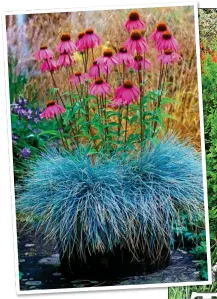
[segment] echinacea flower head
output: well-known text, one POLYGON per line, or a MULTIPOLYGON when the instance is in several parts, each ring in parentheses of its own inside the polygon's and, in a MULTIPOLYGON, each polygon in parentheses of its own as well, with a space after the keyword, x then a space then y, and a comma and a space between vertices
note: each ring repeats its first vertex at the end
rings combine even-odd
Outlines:
POLYGON ((134 57, 133 64, 131 64, 127 65, 127 68, 134 68, 134 70, 138 71, 139 69, 141 70, 150 71, 152 66, 152 62, 147 59, 139 55, 137 55, 134 57))
POLYGON ((36 58, 38 61, 52 58, 54 57, 54 53, 45 45, 42 45, 41 44, 40 49, 36 54, 36 56, 35 54, 36 58))
POLYGON ((94 60, 92 65, 91 65, 89 69, 88 74, 90 78, 95 78, 95 79, 99 77, 100 77, 100 73, 105 74, 111 70, 107 68, 107 66, 101 64, 100 66, 97 61, 98 60, 94 60))
POLYGON ((94 81, 95 82, 91 84, 89 88, 89 93, 95 96, 100 96, 98 95, 105 96, 110 93, 111 89, 110 85, 108 83, 104 82, 105 81, 101 78, 98 78, 94 81))
POLYGON ((44 72, 52 72, 56 70, 57 69, 57 65, 56 61, 52 58, 50 58, 45 60, 44 60, 40 68, 41 71, 44 72))
POLYGON ((75 72, 74 74, 70 76, 69 81, 73 83, 75 83, 73 84, 77 87, 81 84, 82 84, 86 83, 89 79, 89 75, 87 73, 75 72))
POLYGON ((158 56, 158 61, 162 62, 162 64, 171 64, 169 65, 179 62, 182 58, 178 53, 173 51, 174 50, 169 49, 165 49, 163 53, 158 56))
POLYGON ((75 62, 74 58, 72 57, 71 56, 69 53, 65 52, 64 53, 60 53, 59 57, 57 61, 57 67, 63 67, 63 66, 65 67, 73 65, 75 62))
POLYGON ((128 20, 124 23, 124 27, 126 28, 128 32, 132 32, 130 31, 137 29, 142 30, 140 29, 145 29, 146 25, 145 24, 141 19, 139 13, 136 11, 131 11, 128 16, 128 20))
POLYGON ((75 52, 76 51, 76 47, 74 43, 73 43, 71 39, 71 35, 67 33, 63 33, 61 36, 61 39, 59 43, 56 48, 56 51, 60 53, 66 53, 71 54, 75 52))
POLYGON ((86 32, 80 32, 77 37, 78 38, 75 44, 76 47, 78 51, 83 52, 87 49, 86 48, 85 43, 82 43, 82 38, 84 37, 85 33, 86 32))
POLYGON ((178 41, 176 40, 170 31, 164 31, 161 37, 157 40, 156 45, 157 50, 161 52, 162 51, 166 49, 170 49, 176 52, 178 52, 177 51, 179 47, 178 41))
POLYGON ((103 51, 103 55, 97 59, 97 62, 99 65, 107 67, 108 71, 112 69, 111 68, 115 65, 118 64, 118 60, 117 57, 116 57, 111 49, 106 49, 103 51))
POLYGON ((134 59, 132 55, 129 53, 128 53, 126 48, 124 47, 120 47, 118 53, 116 55, 117 60, 118 58, 118 63, 121 64, 129 65, 134 63, 134 59))
POLYGON ((151 33, 150 38, 156 43, 162 36, 163 32, 167 31, 168 29, 168 28, 165 22, 161 21, 163 22, 159 22, 156 27, 154 31, 151 33))
POLYGON ((65 108, 60 105, 55 102, 57 101, 52 100, 50 101, 46 104, 46 107, 44 111, 40 114, 40 118, 44 118, 48 119, 56 117, 56 116, 66 112, 65 108))
POLYGON ((146 40, 142 35, 141 31, 139 30, 133 30, 130 35, 129 39, 126 41, 124 45, 128 52, 132 54, 135 54, 135 52, 138 54, 142 54, 148 51, 148 44, 146 40))
POLYGON ((93 62, 93 63, 90 67, 88 73, 90 77, 91 78, 95 78, 95 79, 99 77, 100 76, 100 72, 99 65, 98 65, 96 60, 94 61, 93 62))
POLYGON ((80 45, 80 48, 85 50, 86 49, 90 48, 94 48, 100 45, 101 43, 101 38, 96 34, 92 28, 89 28, 85 30, 85 34, 81 37, 79 45, 80 45))
POLYGON ((138 87, 134 86, 132 82, 130 81, 125 81, 124 84, 115 89, 115 96, 110 104, 110 106, 116 107, 121 106, 125 106, 129 105, 134 101, 138 101, 140 95, 140 91, 138 87))

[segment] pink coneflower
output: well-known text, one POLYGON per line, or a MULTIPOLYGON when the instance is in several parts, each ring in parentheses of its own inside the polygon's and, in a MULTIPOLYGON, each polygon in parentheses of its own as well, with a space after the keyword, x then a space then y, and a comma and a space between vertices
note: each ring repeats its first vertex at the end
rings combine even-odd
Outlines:
POLYGON ((138 87, 134 86, 132 82, 130 81, 125 81, 123 85, 119 86, 115 91, 115 96, 112 101, 110 105, 111 106, 115 107, 120 106, 126 106, 130 104, 134 101, 138 101, 140 95, 140 91, 138 87))
POLYGON ((57 69, 57 65, 56 61, 52 58, 48 59, 44 60, 44 61, 41 66, 40 69, 43 72, 48 72, 55 71, 57 69))
POLYGON ((99 78, 97 78, 94 83, 91 84, 89 88, 89 93, 96 96, 101 95, 105 96, 110 93, 111 88, 109 84, 103 81, 103 79, 99 78))
POLYGON ((164 53, 160 54, 158 57, 158 61, 161 61, 163 65, 164 64, 173 64, 180 61, 182 58, 179 54, 170 49, 168 49, 164 50, 164 53))
POLYGON ((89 69, 88 74, 90 78, 95 78, 95 79, 99 77, 100 77, 100 73, 105 74, 111 70, 106 68, 108 67, 104 65, 99 65, 96 60, 94 60, 92 65, 91 65, 89 69))
POLYGON ((87 73, 75 72, 74 74, 70 76, 69 81, 74 83, 74 84, 77 88, 80 84, 84 84, 88 79, 89 81, 89 75, 87 73))
POLYGON ((152 65, 151 61, 150 61, 139 55, 136 55, 134 58, 134 60, 132 64, 128 64, 127 67, 128 68, 134 68, 137 72, 140 69, 147 71, 150 71, 152 66, 152 65))
POLYGON ((118 64, 118 60, 116 56, 114 54, 113 56, 113 51, 111 49, 107 49, 103 51, 103 56, 102 56, 97 59, 97 63, 101 66, 105 66, 109 69, 107 70, 111 70, 112 67, 116 64, 118 64))
POLYGON ((56 116, 61 114, 65 112, 66 112, 65 107, 64 109, 61 105, 57 104, 54 100, 49 101, 46 105, 46 107, 44 111, 40 114, 40 118, 44 118, 48 119, 56 117, 56 116))
POLYGON ((82 38, 84 37, 85 33, 86 32, 80 32, 77 37, 78 37, 78 38, 75 44, 78 51, 83 52, 86 50, 86 47, 84 43, 82 43, 82 38))
POLYGON ((155 30, 151 33, 150 38, 156 43, 162 36, 163 32, 168 30, 168 28, 165 22, 159 22, 157 25, 155 30))
POLYGON ((129 53, 133 54, 136 52, 139 54, 141 54, 148 51, 148 46, 147 42, 139 30, 133 30, 130 35, 130 38, 126 41, 124 45, 129 53))
POLYGON ((76 47, 74 43, 71 41, 71 37, 70 34, 66 33, 63 33, 61 36, 61 40, 59 44, 57 45, 56 50, 57 52, 62 53, 66 52, 66 53, 70 54, 76 51, 76 47))
POLYGON ((41 47, 40 45, 40 50, 37 52, 35 56, 36 56, 36 59, 40 61, 41 60, 49 59, 54 57, 54 54, 53 53, 47 46, 43 45, 41 47))
POLYGON ((126 48, 125 47, 121 47, 120 46, 119 51, 116 55, 116 57, 118 60, 119 64, 123 64, 124 63, 125 65, 129 65, 134 63, 134 59, 132 55, 129 53, 128 53, 126 48))
POLYGON ((66 66, 64 67, 70 66, 75 63, 75 61, 73 57, 71 57, 71 55, 65 52, 64 53, 60 53, 57 63, 57 67, 59 67, 66 66))
POLYGON ((138 12, 137 11, 133 11, 129 13, 128 20, 124 23, 124 27, 126 28, 128 32, 132 32, 131 31, 136 29, 140 29, 140 30, 145 28, 146 26, 144 22, 140 19, 140 16, 138 12))
POLYGON ((92 65, 90 67, 88 73, 91 78, 98 78, 100 76, 100 72, 99 65, 98 66, 97 61, 94 61, 92 65))
POLYGON ((171 32, 167 31, 164 31, 161 38, 158 39, 156 43, 156 47, 158 51, 163 51, 165 49, 170 49, 176 52, 178 50, 179 46, 178 42, 177 41, 173 36, 171 32))
POLYGON ((85 32, 85 34, 81 37, 80 42, 80 46, 82 49, 93 48, 94 48, 100 45, 101 43, 101 38, 96 34, 92 28, 88 28, 85 32))

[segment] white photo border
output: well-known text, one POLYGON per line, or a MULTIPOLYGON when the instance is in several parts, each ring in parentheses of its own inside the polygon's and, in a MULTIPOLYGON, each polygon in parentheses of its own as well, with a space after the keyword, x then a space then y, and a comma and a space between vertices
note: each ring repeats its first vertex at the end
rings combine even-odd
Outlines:
POLYGON ((159 288, 198 285, 208 285, 212 284, 211 264, 210 243, 208 208, 207 186, 206 171, 205 143, 204 134, 204 124, 203 113, 202 92, 201 70, 200 55, 199 29, 198 14, 198 3, 194 1, 194 2, 183 1, 181 2, 174 2, 150 4, 141 4, 106 6, 97 6, 79 7, 48 9, 37 9, 14 11, 1 12, 1 20, 3 32, 3 38, 5 78, 5 83, 7 106, 7 118, 9 150, 9 164, 10 169, 12 206, 13 224, 14 252, 15 269, 16 291, 18 295, 24 295, 54 293, 82 292, 93 291, 100 291, 136 289, 159 288), (197 59, 198 92, 200 117, 201 146, 203 177, 204 199, 206 234, 207 253, 208 275, 208 280, 204 281, 172 283, 166 283, 146 284, 122 286, 89 287, 77 288, 50 289, 44 290, 32 290, 20 291, 19 274, 18 249, 17 242, 16 210, 15 203, 14 173, 13 170, 13 157, 12 148, 11 131, 10 102, 8 72, 8 54, 7 47, 6 24, 6 16, 10 15, 29 14, 55 13, 57 12, 62 13, 64 12, 87 11, 129 9, 141 8, 166 7, 176 7, 179 6, 194 6, 195 32, 195 36, 197 59))

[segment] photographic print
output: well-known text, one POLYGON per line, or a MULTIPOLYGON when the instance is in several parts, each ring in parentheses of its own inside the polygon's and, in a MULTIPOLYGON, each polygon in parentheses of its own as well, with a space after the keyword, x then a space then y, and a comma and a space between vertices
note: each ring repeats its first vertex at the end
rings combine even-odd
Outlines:
MULTIPOLYGON (((206 298, 216 298, 217 294, 217 251, 216 232, 217 228, 216 205, 216 168, 217 164, 216 157, 216 149, 217 127, 216 125, 217 113, 216 88, 217 84, 216 76, 217 68, 217 42, 216 35, 217 31, 216 27, 217 9, 215 8, 199 9, 199 22, 200 44, 200 56, 201 60, 202 82, 203 103, 204 117, 205 141, 206 150, 207 172, 208 195, 209 211, 210 237, 212 271, 212 285, 210 286, 171 288, 169 291, 169 298, 174 299, 206 298)), ((198 256, 201 256, 205 255, 205 248, 199 243, 197 247, 198 256)), ((200 269, 201 275, 205 270, 202 263, 201 262, 200 269)))
POLYGON ((206 236, 207 232, 205 158, 203 144, 203 114, 199 92, 201 85, 198 74, 198 59, 199 42, 197 38, 196 5, 175 5, 177 6, 97 9, 89 11, 75 10, 45 12, 11 13, 6 15, 7 52, 11 126, 11 142, 13 149, 14 206, 16 210, 16 244, 18 260, 18 294, 58 290, 93 290, 140 287, 170 286, 174 284, 202 284, 208 281, 206 236))

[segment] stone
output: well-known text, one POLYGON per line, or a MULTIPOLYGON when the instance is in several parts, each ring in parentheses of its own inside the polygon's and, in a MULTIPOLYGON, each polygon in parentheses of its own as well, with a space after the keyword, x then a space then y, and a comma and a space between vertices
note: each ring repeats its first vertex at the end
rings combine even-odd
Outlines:
POLYGON ((25 244, 25 247, 34 247, 36 245, 34 244, 25 244))
POLYGON ((52 274, 54 275, 52 276, 61 276, 62 274, 57 272, 52 274))
POLYGON ((31 286, 39 286, 43 283, 40 281, 28 281, 24 284, 26 285, 31 286))
POLYGON ((59 254, 54 254, 51 256, 40 259, 38 263, 41 265, 48 265, 59 266, 60 264, 59 254))
POLYGON ((20 258, 19 263, 21 263, 25 262, 25 259, 21 259, 20 258))

